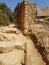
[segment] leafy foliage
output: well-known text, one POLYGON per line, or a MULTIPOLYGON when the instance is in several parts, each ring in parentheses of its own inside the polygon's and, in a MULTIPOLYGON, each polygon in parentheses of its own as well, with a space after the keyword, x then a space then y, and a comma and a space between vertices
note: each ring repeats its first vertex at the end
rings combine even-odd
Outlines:
POLYGON ((1 13, 0 14, 0 25, 5 25, 3 26, 8 25, 10 24, 10 21, 7 15, 8 14, 3 13, 5 14, 1 13))
POLYGON ((10 9, 9 9, 5 3, 0 3, 0 25, 9 25, 9 24, 14 22, 14 18, 13 14, 10 9))

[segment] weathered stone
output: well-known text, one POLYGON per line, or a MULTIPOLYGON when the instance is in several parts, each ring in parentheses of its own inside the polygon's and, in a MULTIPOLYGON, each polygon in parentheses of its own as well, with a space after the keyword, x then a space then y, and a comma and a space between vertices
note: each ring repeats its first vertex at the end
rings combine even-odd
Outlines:
POLYGON ((21 40, 15 40, 11 41, 0 41, 0 53, 6 53, 12 51, 13 49, 17 49, 24 50, 25 48, 24 44, 26 44, 21 40))
MULTIPOLYGON (((41 65, 41 64, 46 65, 45 62, 43 61, 42 56, 39 53, 35 46, 34 46, 34 42, 30 39, 30 37, 27 37, 23 35, 21 32, 17 34, 14 33, 10 33, 10 34, 5 32, 3 33, 3 32, 1 32, 2 33, 2 36, 4 34, 5 35, 5 33, 8 34, 5 37, 10 39, 8 40, 7 39, 5 40, 5 39, 3 41, 0 41, 0 65, 4 64, 3 65, 22 65, 22 64, 30 65, 31 64, 31 65, 41 65), (13 38, 13 40, 11 40, 11 37, 13 38), (15 40, 14 38, 16 38, 15 40), (35 59, 37 59, 35 60, 35 59), (12 35, 11 35, 12 34, 12 35), (11 37, 10 36, 11 36, 11 37), (10 37, 10 38, 9 38, 10 37), (14 37, 14 38, 13 38, 14 37), (2 52, 2 53, 1 53, 2 52), (39 60, 39 61, 38 61, 39 60)), ((9 30, 7 26, 6 30, 9 30)), ((14 27, 13 29, 15 29, 14 27)), ((5 27, 4 27, 5 28, 5 27)))
POLYGON ((26 25, 25 21, 26 22, 29 24, 28 22, 31 20, 31 22, 34 22, 35 21, 36 11, 36 4, 34 2, 34 4, 27 1, 24 1, 18 5, 17 6, 15 9, 15 10, 14 14, 16 12, 18 13, 14 15, 18 15, 20 17, 17 17, 15 16, 16 21, 19 27, 24 34, 26 34, 30 31, 28 30, 30 29, 26 29, 30 27, 29 26, 31 25, 27 25, 27 28, 25 26, 26 25), (20 4, 20 8, 19 6, 20 4), (24 28, 25 28, 26 28, 25 30, 24 28), (17 9, 17 7, 18 7, 18 8, 17 9), (17 10, 18 10, 19 11, 17 11, 17 10), (19 13, 20 13, 20 14, 19 15, 19 13), (30 18, 29 17, 30 15, 30 18), (34 17, 33 18, 33 16, 34 16, 34 17), (22 22, 23 22, 23 23, 22 24, 22 22), (20 23, 20 24, 19 25, 19 23, 20 23), (25 31, 26 31, 26 32, 25 33, 25 31), (28 31, 28 32, 27 33, 27 31, 28 31))
POLYGON ((28 40, 29 40, 26 45, 26 65, 46 65, 46 64, 43 60, 41 56, 38 52, 39 51, 35 48, 34 41, 33 43, 31 39, 30 41, 30 37, 28 40), (38 62, 38 60, 39 60, 39 61, 38 62))
POLYGON ((18 50, 17 49, 13 50, 13 51, 1 54, 0 55, 0 65, 22 65, 23 62, 24 64, 24 51, 22 50, 18 50))

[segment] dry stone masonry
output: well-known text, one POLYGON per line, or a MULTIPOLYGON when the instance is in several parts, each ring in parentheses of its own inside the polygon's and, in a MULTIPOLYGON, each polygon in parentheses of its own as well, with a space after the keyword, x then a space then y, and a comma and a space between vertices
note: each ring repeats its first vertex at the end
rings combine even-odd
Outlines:
POLYGON ((34 3, 29 2, 26 0, 22 1, 24 2, 18 4, 15 8, 15 13, 14 11, 16 21, 18 25, 19 29, 21 29, 22 32, 27 33, 31 31, 32 30, 31 27, 35 20, 36 12, 36 4, 34 3))
POLYGON ((49 65, 49 24, 47 24, 43 22, 44 23, 36 22, 35 23, 36 13, 36 4, 34 3, 28 2, 27 0, 23 0, 23 2, 18 4, 15 9, 14 16, 15 14, 16 24, 18 25, 18 29, 15 24, 11 24, 7 26, 1 26, 0 29, 0 65, 49 65), (25 33, 26 35, 22 34, 25 33), (28 33, 30 35, 27 35, 28 33))

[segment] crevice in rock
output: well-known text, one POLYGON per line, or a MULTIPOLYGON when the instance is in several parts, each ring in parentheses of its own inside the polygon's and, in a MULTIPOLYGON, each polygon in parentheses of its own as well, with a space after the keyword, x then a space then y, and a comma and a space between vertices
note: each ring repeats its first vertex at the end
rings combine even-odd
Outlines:
POLYGON ((29 35, 31 39, 34 43, 35 46, 42 57, 42 58, 46 64, 47 65, 49 65, 49 60, 47 58, 47 53, 45 47, 43 46, 42 45, 38 40, 35 34, 31 34, 29 35))

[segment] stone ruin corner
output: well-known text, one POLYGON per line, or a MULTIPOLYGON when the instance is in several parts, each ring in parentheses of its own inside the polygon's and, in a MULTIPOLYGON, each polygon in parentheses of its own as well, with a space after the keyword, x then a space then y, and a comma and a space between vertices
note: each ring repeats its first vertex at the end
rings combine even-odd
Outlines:
POLYGON ((14 14, 15 16, 16 24, 17 24, 19 29, 24 33, 27 34, 31 32, 33 28, 32 27, 33 24, 35 20, 36 14, 36 4, 34 3, 32 3, 27 0, 23 0, 20 4, 19 2, 18 4, 15 8, 14 14))

